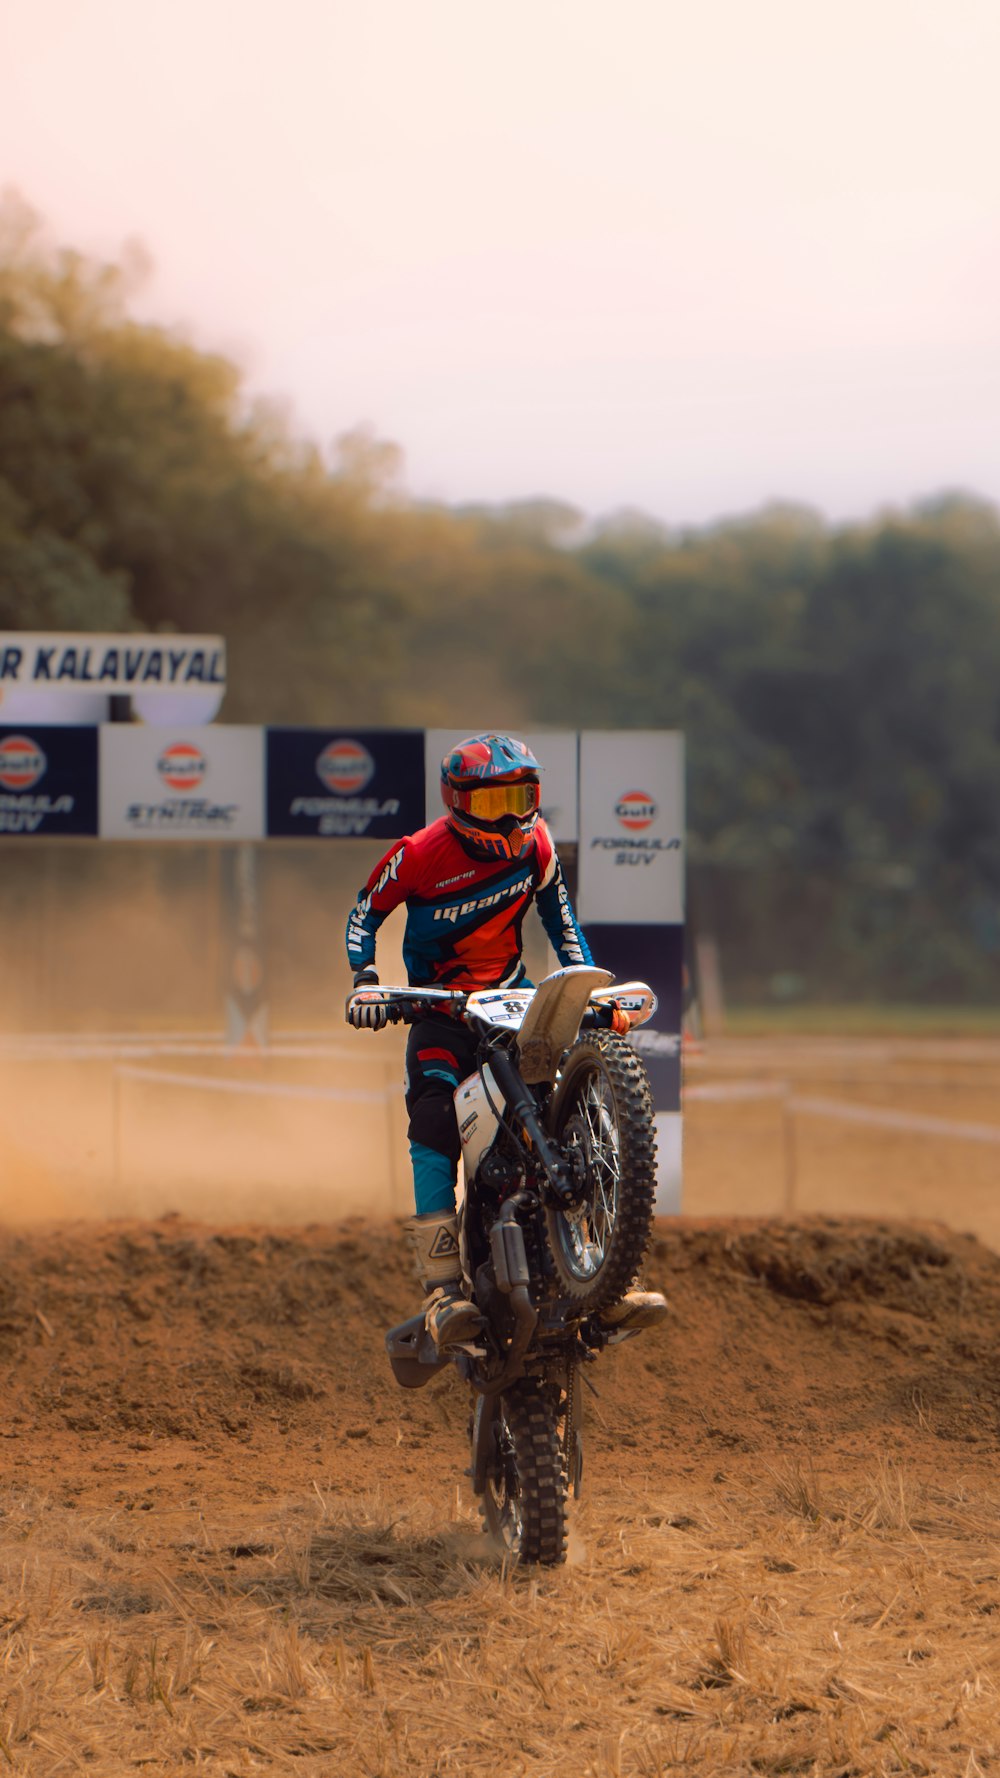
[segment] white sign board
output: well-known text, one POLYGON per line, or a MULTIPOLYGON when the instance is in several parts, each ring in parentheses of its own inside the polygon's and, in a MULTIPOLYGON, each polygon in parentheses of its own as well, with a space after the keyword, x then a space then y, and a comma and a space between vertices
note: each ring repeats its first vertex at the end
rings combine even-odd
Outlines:
POLYGON ((108 725, 101 727, 99 755, 99 831, 102 838, 218 841, 261 838, 264 832, 264 731, 258 727, 233 726, 154 729, 132 724, 108 725))
MULTIPOLYGON (((575 842, 577 834, 577 736, 575 732, 544 733, 502 729, 491 732, 511 733, 526 744, 539 762, 541 789, 541 811, 557 844, 575 842)), ((464 735, 453 730, 433 729, 426 731, 427 813, 428 824, 444 812, 440 784, 441 759, 464 735)))
POLYGON ((103 695, 158 691, 224 690, 226 677, 225 642, 220 636, 128 634, 0 632, 0 692, 12 688, 92 693, 103 695))
POLYGON ((684 737, 677 731, 631 731, 583 731, 580 736, 580 813, 578 913, 582 923, 683 923, 684 913, 684 737))

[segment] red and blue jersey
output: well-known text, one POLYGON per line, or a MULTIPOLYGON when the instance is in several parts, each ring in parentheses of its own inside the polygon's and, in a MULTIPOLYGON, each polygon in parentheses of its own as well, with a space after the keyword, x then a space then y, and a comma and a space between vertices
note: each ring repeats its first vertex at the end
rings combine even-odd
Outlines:
POLYGON ((561 965, 592 963, 591 952, 576 920, 553 841, 546 824, 539 818, 530 840, 516 860, 479 859, 468 853, 444 817, 396 844, 374 868, 347 922, 347 953, 354 973, 375 963, 376 933, 387 915, 402 904, 406 909, 403 956, 410 986, 446 986, 466 989, 507 986, 524 979, 521 927, 525 913, 533 901, 561 965))

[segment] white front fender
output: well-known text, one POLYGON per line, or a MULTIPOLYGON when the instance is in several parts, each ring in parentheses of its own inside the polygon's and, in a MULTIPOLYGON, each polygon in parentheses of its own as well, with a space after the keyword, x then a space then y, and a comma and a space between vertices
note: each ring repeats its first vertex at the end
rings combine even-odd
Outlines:
POLYGON ((608 971, 589 965, 572 965, 554 972, 540 982, 518 1033, 518 1047, 522 1077, 528 1085, 554 1079, 563 1053, 576 1039, 584 1012, 592 994, 599 989, 608 987, 614 978, 608 971))

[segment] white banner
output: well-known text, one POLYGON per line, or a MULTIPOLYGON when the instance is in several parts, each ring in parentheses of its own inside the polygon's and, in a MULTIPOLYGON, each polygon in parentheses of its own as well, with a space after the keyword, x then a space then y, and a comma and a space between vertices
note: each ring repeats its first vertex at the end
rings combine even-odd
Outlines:
POLYGON ((225 642, 220 636, 124 634, 0 632, 0 691, 25 688, 103 694, 214 689, 219 692, 225 689, 226 671, 225 642))
MULTIPOLYGON (((577 837, 577 736, 575 732, 544 733, 503 729, 492 732, 511 733, 526 744, 538 760, 541 771, 541 810, 557 844, 574 842, 577 837)), ((427 819, 429 823, 445 812, 440 787, 441 761, 446 752, 466 736, 454 730, 432 729, 426 731, 427 819)))
POLYGON ((578 914, 583 923, 647 924, 684 922, 684 750, 682 733, 670 731, 583 731, 580 736, 580 814, 578 914))
POLYGON ((99 833, 105 838, 227 841, 264 837, 264 731, 258 727, 232 726, 154 729, 134 724, 110 724, 101 726, 99 770, 99 833))

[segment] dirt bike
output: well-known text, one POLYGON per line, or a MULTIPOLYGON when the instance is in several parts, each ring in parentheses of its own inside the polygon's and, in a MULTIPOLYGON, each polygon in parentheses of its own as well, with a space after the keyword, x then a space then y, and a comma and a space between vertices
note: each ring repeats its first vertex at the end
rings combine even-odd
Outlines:
POLYGON ((616 1002, 638 1026, 656 1011, 654 992, 641 982, 614 986, 607 971, 579 964, 558 970, 535 987, 476 991, 382 987, 390 1022, 411 1022, 442 1011, 461 1021, 477 1038, 477 1068, 454 1092, 466 1184, 459 1212, 460 1251, 466 1283, 485 1323, 472 1344, 438 1350, 418 1314, 388 1332, 385 1342, 395 1379, 404 1388, 419 1388, 450 1362, 472 1388, 470 1476, 487 1529, 517 1563, 557 1564, 565 1559, 569 1494, 580 1495, 583 1466, 582 1374, 608 1344, 630 1336, 607 1322, 641 1267, 651 1230, 655 1188, 655 1143, 652 1094, 641 1059, 625 1037, 597 1028, 616 1002))

